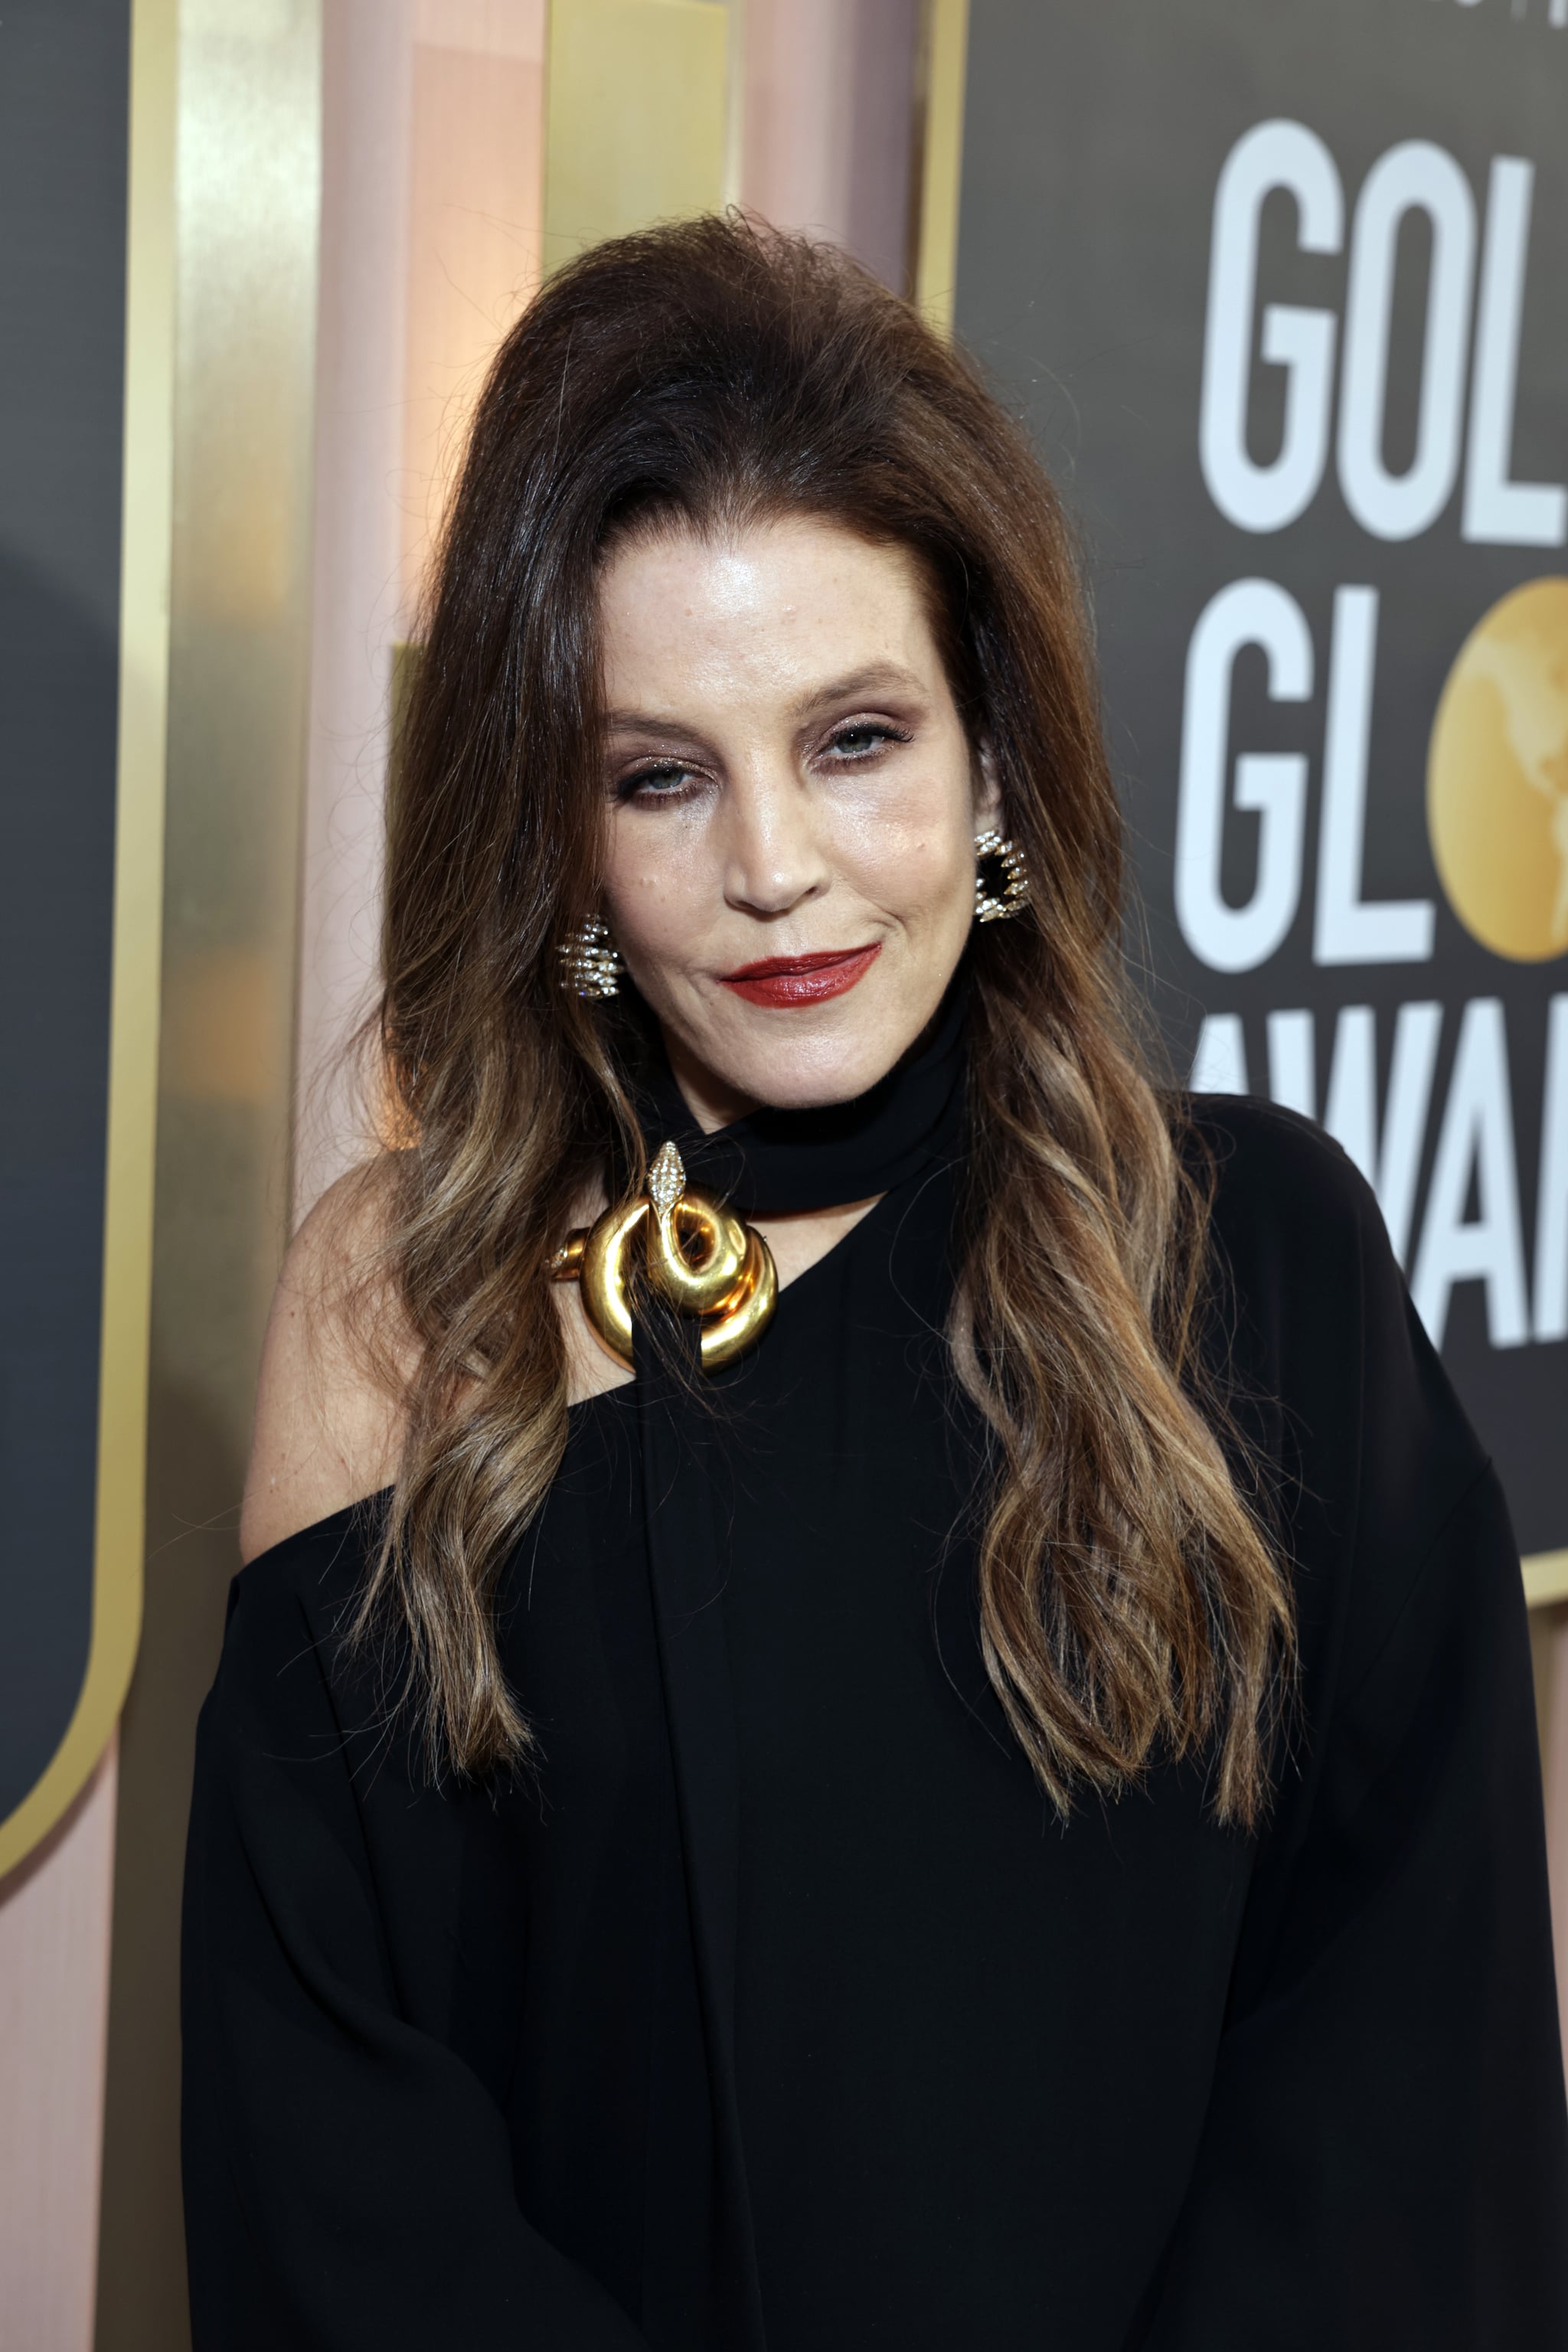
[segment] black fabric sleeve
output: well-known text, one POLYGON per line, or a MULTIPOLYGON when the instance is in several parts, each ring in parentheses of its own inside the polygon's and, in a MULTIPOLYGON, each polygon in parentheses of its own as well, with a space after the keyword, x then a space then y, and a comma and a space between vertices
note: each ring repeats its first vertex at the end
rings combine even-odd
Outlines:
MULTIPOLYGON (((1409 1306, 1370 1196, 1342 1167, 1329 1184, 1324 1215, 1347 1236, 1344 1261, 1287 1402, 1302 1438, 1306 1715, 1281 1780, 1278 1822, 1261 1848, 1203 2142, 1154 2308, 1135 2340, 1155 2352, 1562 2352, 1568 2344, 1568 2126, 1553 1979, 1534 1701, 1519 1559, 1503 1498, 1409 1306), (1361 1450, 1342 1510, 1331 1490, 1345 1441, 1314 1442, 1349 1406, 1361 1450)), ((1282 1261, 1277 1284, 1243 1241, 1242 1281, 1270 1318, 1312 1319, 1282 1261)), ((1326 1243, 1312 1243, 1314 1280, 1327 1278, 1326 1243)))
POLYGON ((353 1766, 305 1612, 263 1567, 245 1572, 217 1681, 201 1720, 185 1888, 183 2012, 185 2192, 194 2352, 646 2352, 645 2339, 616 2302, 530 2226, 516 2203, 507 2122, 490 2092, 456 2050, 408 2021, 398 1996, 352 1777, 353 1766))

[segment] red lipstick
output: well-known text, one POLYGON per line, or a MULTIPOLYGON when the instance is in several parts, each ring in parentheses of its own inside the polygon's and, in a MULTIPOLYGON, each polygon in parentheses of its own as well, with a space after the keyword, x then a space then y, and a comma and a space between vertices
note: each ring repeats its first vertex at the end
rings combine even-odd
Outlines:
POLYGON ((765 959, 748 964, 722 977, 722 983, 751 1002, 772 1008, 815 1004, 843 993, 857 984, 879 953, 879 942, 853 950, 765 959))

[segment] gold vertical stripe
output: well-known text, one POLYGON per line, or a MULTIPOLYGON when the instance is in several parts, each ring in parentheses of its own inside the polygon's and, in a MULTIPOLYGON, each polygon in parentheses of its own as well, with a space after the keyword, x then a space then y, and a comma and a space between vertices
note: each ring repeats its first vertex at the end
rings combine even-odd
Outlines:
POLYGON ((589 245, 668 219, 715 211, 724 201, 730 158, 728 140, 730 9, 721 0, 551 0, 546 41, 546 110, 543 264, 546 275, 589 245))
POLYGON ((1548 1606, 1568 1600, 1568 1549, 1529 1557, 1521 1562, 1527 1603, 1531 1607, 1548 1606))
POLYGON ((958 240, 963 116, 969 14, 968 0, 926 0, 923 130, 921 143, 919 232, 914 277, 914 299, 926 320, 943 333, 952 333, 958 240))
POLYGON ((59 1748, 24 1801, 0 1827, 0 1874, 13 1868, 58 1820, 94 1769, 121 1710, 133 1664, 141 1621, 168 675, 173 457, 174 189, 177 0, 134 0, 132 26, 117 791, 94 1576, 89 1658, 80 1694, 59 1748))
POLYGON ((724 138, 724 160, 720 202, 726 207, 741 205, 745 166, 747 0, 726 0, 727 40, 724 138))

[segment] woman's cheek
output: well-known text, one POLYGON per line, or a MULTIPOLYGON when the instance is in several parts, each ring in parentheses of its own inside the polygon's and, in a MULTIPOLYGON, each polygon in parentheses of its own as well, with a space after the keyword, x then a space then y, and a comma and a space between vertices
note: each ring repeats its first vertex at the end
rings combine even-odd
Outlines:
POLYGON ((903 920, 916 920, 927 913, 941 910, 959 882, 967 878, 951 844, 942 835, 923 829, 893 841, 883 838, 875 855, 865 858, 858 879, 863 895, 903 920))
POLYGON ((605 895, 612 925, 634 949, 640 945, 644 952, 663 956, 674 943, 691 937, 694 914, 694 882, 686 860, 636 847, 622 857, 612 853, 605 895))
POLYGON ((862 821, 848 827, 843 838, 847 865, 864 893, 894 911, 916 913, 944 900, 952 890, 969 887, 973 858, 968 770, 955 763, 952 773, 932 772, 913 780, 902 780, 890 805, 867 812, 862 821))

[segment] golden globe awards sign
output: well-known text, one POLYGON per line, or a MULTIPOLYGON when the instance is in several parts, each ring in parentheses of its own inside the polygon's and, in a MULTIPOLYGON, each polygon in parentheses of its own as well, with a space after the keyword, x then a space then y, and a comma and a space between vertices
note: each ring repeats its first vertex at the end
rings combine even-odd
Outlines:
POLYGON ((1083 532, 1095 585, 1111 747, 1137 845, 1156 999, 1173 1043, 1200 1087, 1260 1092, 1324 1122, 1372 1181, 1420 1313, 1500 1465, 1527 1554, 1568 1545, 1568 0, 973 0, 955 324, 1023 408, 1083 532))

